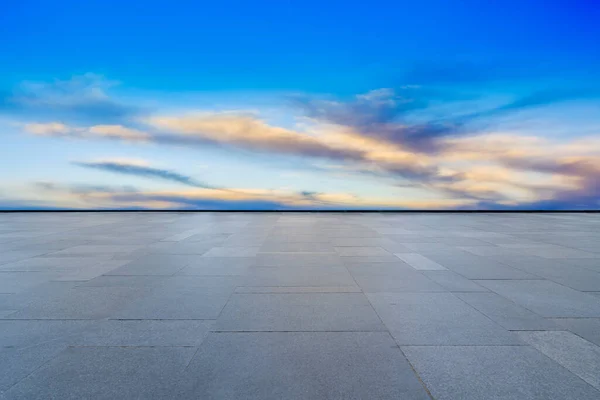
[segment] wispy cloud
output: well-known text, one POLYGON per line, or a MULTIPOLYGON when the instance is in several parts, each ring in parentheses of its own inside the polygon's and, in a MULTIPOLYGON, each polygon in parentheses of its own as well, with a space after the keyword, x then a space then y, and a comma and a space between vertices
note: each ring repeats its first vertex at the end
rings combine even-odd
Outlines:
POLYGON ((108 90, 117 85, 117 82, 109 81, 100 75, 89 73, 79 76, 75 76, 68 80, 57 80, 50 82, 25 82, 15 88, 10 92, 0 93, 0 114, 5 114, 12 117, 19 116, 27 119, 34 118, 38 121, 63 121, 98 124, 106 124, 126 121, 130 118, 141 114, 143 110, 138 107, 128 105, 117 101, 108 95, 108 90))
POLYGON ((431 152, 437 150, 440 138, 458 134, 462 127, 456 122, 452 120, 435 119, 426 121, 411 121, 410 117, 412 112, 425 109, 429 106, 429 99, 419 96, 418 89, 410 88, 405 88, 399 93, 391 89, 381 89, 357 96, 350 101, 326 100, 308 97, 294 99, 296 103, 306 115, 320 122, 349 127, 364 136, 386 140, 402 146, 412 151, 423 152, 431 152))
POLYGON ((155 141, 163 143, 204 144, 215 144, 246 149, 263 152, 268 152, 280 154, 341 159, 360 159, 361 151, 334 147, 320 140, 305 133, 270 125, 255 116, 235 113, 194 113, 178 116, 156 116, 147 119, 147 123, 155 129, 173 133, 169 134, 162 133, 154 136, 155 141))
MULTIPOLYGON (((584 207, 599 208, 600 140, 596 137, 553 140, 520 132, 495 131, 494 117, 572 100, 594 98, 598 93, 593 87, 584 90, 552 88, 536 92, 477 111, 462 108, 458 114, 452 96, 427 87, 405 86, 397 89, 378 89, 346 100, 309 96, 293 98, 295 113, 285 127, 271 123, 258 113, 196 110, 147 114, 126 113, 115 123, 92 123, 89 114, 79 122, 58 119, 22 122, 23 130, 33 135, 90 140, 112 139, 130 143, 206 148, 212 146, 255 154, 257 160, 277 160, 285 158, 313 169, 314 173, 342 171, 349 177, 369 178, 390 184, 390 188, 411 188, 432 197, 430 203, 445 209, 436 199, 441 198, 457 207, 519 207, 526 204, 567 208, 576 203, 584 207), (329 168, 321 169, 320 164, 327 164, 329 168)), ((203 205, 210 207, 220 201, 239 202, 275 208, 275 203, 288 207, 351 207, 370 204, 385 207, 391 203, 386 201, 346 198, 343 193, 334 194, 308 191, 282 195, 249 193, 242 190, 213 186, 182 172, 120 160, 78 161, 77 166, 123 175, 176 183, 193 188, 214 190, 200 194, 149 193, 134 191, 122 191, 110 194, 124 202, 136 198, 142 205, 147 197, 156 204, 203 205)), ((34 86, 35 96, 20 96, 22 105, 47 107, 50 103, 59 110, 79 113, 72 106, 76 103, 110 100, 106 94, 110 85, 93 76, 80 81, 59 83, 47 88, 34 86)), ((495 79, 493 70, 475 77, 472 71, 458 67, 450 71, 424 71, 423 76, 438 74, 438 82, 478 82, 495 79)), ((410 207, 396 201, 394 207, 410 207)), ((109 193, 98 190, 89 193, 109 193)))
POLYGON ((73 164, 81 167, 94 169, 123 175, 134 176, 156 180, 175 182, 183 185, 200 188, 216 188, 216 187, 197 180, 195 178, 173 171, 125 161, 113 160, 115 161, 105 161, 73 162, 73 164))

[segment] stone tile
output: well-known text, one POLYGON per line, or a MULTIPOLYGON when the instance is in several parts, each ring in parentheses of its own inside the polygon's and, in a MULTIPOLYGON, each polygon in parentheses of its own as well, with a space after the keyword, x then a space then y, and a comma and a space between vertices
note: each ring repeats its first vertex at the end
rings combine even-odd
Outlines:
POLYGON ((158 347, 154 348, 116 347, 73 347, 65 350, 49 362, 35 371, 10 389, 4 395, 6 399, 82 399, 86 398, 101 399, 130 398, 159 399, 171 397, 178 377, 184 370, 196 350, 192 347, 158 347))
POLYGON ((42 250, 14 250, 12 251, 4 251, 0 252, 0 266, 10 263, 23 260, 42 255, 49 252, 42 250))
POLYGON ((70 271, 74 269, 84 268, 93 266, 101 262, 107 260, 103 257, 99 258, 85 257, 80 258, 74 257, 66 257, 62 258, 56 257, 34 257, 23 260, 7 264, 0 266, 0 271, 23 272, 40 272, 63 271, 70 271))
POLYGON ((93 326, 85 330, 71 339, 70 344, 78 346, 125 346, 129 347, 150 346, 166 347, 171 346, 198 346, 210 331, 214 321, 190 320, 103 320, 94 322, 93 326))
POLYGON ((417 270, 445 270, 448 269, 439 264, 433 261, 428 258, 416 253, 397 253, 396 256, 406 263, 412 267, 417 270))
POLYGON ((600 273, 583 268, 579 268, 569 263, 568 260, 558 259, 550 259, 533 256, 516 256, 511 257, 506 257, 498 258, 499 261, 511 266, 519 269, 580 291, 600 291, 600 273))
POLYGON ((335 247, 335 249, 340 256, 345 257, 364 257, 366 256, 371 257, 388 256, 392 254, 379 247, 335 247))
POLYGON ((256 256, 259 250, 259 247, 214 247, 201 256, 203 257, 251 257, 256 256))
POLYGON ((400 345, 504 345, 521 343, 512 334, 493 322, 452 294, 448 293, 368 293, 369 300, 396 341, 400 345))
POLYGON ((353 278, 345 267, 339 266, 337 267, 314 267, 292 268, 278 267, 254 267, 249 271, 247 276, 242 285, 245 286, 352 286, 356 284, 353 278))
POLYGON ((59 277, 61 273, 51 272, 14 272, 0 271, 0 293, 10 294, 13 293, 18 293, 26 290, 59 277))
POLYGON ((0 348, 8 348, 17 349, 26 348, 41 344, 71 337, 80 333, 91 326, 91 321, 80 321, 74 320, 70 321, 58 320, 0 320, 0 348))
POLYGON ((194 256, 186 255, 148 255, 139 258, 109 272, 107 275, 162 275, 166 276, 173 275, 191 263, 195 258, 194 256))
POLYGON ((392 240, 388 238, 373 237, 367 238, 338 237, 330 239, 331 244, 336 247, 382 247, 388 245, 396 245, 397 243, 392 240))
POLYGON ((170 285, 162 285, 152 289, 152 290, 114 313, 113 317, 119 319, 188 319, 193 320, 216 319, 228 300, 234 288, 179 287, 170 285))
POLYGON ((7 398, 3 396, 3 392, 9 389, 43 365, 55 357, 67 348, 66 342, 59 340, 51 340, 21 348, 0 348, 0 396, 3 400, 7 398))
POLYGON ((39 299, 16 313, 11 315, 11 318, 24 319, 97 319, 109 317, 122 308, 139 297, 144 293, 144 289, 121 287, 77 287, 69 290, 62 295, 48 299, 39 299))
POLYGON ((452 251, 456 249, 452 246, 441 243, 435 242, 433 243, 403 243, 403 247, 404 246, 409 249, 414 253, 417 253, 422 251, 435 253, 438 252, 452 251))
POLYGON ((564 331, 538 331, 536 332, 519 332, 518 335, 521 339, 561 365, 600 391, 600 347, 581 338, 573 333, 564 331))
POLYGON ((55 280, 60 281, 87 281, 107 273, 116 269, 130 262, 126 260, 105 260, 91 267, 83 268, 76 269, 65 273, 55 280))
POLYGON ((442 271, 431 270, 429 271, 421 271, 422 274, 446 289, 451 292, 487 292, 487 289, 473 282, 454 272, 448 270, 442 271))
POLYGON ((187 369, 187 375, 190 383, 187 398, 211 398, 276 400, 283 399, 424 399, 429 397, 404 357, 387 333, 381 332, 271 332, 267 333, 212 333, 202 345, 187 369))
POLYGON ((341 258, 336 254, 284 254, 260 253, 255 257, 254 264, 256 266, 291 267, 325 266, 342 266, 343 264, 341 258))
POLYGON ((177 275, 217 276, 240 276, 247 275, 249 268, 254 264, 254 257, 211 257, 203 258, 201 257, 193 261, 177 273, 177 275))
POLYGON ((454 253, 446 254, 441 253, 437 254, 427 254, 427 258, 429 258, 443 266, 469 279, 539 279, 540 277, 495 261, 491 258, 467 254, 458 254, 454 253))
POLYGON ((258 287, 256 286, 244 286, 236 288, 235 293, 360 293, 361 289, 357 286, 334 287, 324 286, 287 286, 289 287, 281 286, 258 287))
POLYGON ((600 346, 600 318, 560 318, 551 320, 559 326, 576 334, 590 342, 600 346))
POLYGON ((281 252, 304 253, 336 253, 332 245, 328 243, 310 242, 290 242, 286 243, 280 242, 282 243, 266 243, 261 246, 259 250, 260 253, 269 252, 279 253, 281 252))
POLYGON ((456 296, 472 306, 498 324, 509 330, 544 330, 559 329, 556 325, 550 321, 494 293, 456 293, 456 296))
POLYGON ((348 269, 354 278, 357 284, 361 287, 364 292, 441 292, 446 291, 445 289, 422 274, 409 268, 403 264, 382 263, 369 266, 360 265, 356 266, 349 265, 348 269))
POLYGON ((231 298, 219 317, 216 324, 215 329, 219 331, 381 331, 385 329, 372 307, 362 293, 314 293, 292 294, 285 293, 279 294, 239 294, 235 293, 231 298))
POLYGON ((63 281, 49 281, 15 294, 8 295, 3 300, 2 308, 7 309, 19 310, 24 308, 31 304, 46 302, 52 299, 62 297, 71 289, 77 286, 81 282, 63 281))
POLYGON ((102 275, 85 282, 80 282, 76 285, 79 287, 119 287, 142 288, 149 288, 157 286, 164 283, 164 276, 146 275, 125 276, 117 275, 102 275))
POLYGON ((228 234, 216 234, 204 233, 200 233, 188 237, 183 240, 183 242, 199 242, 203 244, 206 244, 214 246, 218 246, 228 239, 232 235, 228 234))
POLYGON ((532 400, 567 400, 596 399, 600 397, 600 392, 555 362, 531 347, 525 346, 405 346, 402 350, 436 400, 507 399, 532 400))
POLYGON ((481 285, 518 304, 544 317, 600 317, 600 299, 595 297, 546 280, 487 280, 476 282, 481 285))
POLYGON ((129 253, 138 250, 143 246, 137 245, 81 245, 67 248, 56 252, 52 252, 52 255, 56 256, 65 255, 76 255, 99 254, 106 254, 129 253))
POLYGON ((354 256, 340 257, 345 265, 359 264, 372 263, 398 263, 399 259, 395 255, 391 254, 386 256, 354 256))

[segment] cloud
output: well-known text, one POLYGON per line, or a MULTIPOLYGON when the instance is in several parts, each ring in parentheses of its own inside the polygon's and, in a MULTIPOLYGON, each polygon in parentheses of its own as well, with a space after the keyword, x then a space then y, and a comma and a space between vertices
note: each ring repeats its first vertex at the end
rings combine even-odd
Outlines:
MULTIPOLYGON (((10 96, 11 105, 20 104, 21 111, 39 109, 54 111, 57 116, 80 114, 86 116, 75 122, 66 118, 49 119, 43 111, 41 120, 27 120, 21 124, 26 132, 40 136, 86 139, 112 139, 134 144, 148 143, 158 145, 197 147, 214 146, 257 154, 264 160, 279 160, 285 157, 316 172, 344 173, 344 178, 371 177, 431 199, 428 204, 436 204, 440 196, 458 207, 493 206, 501 208, 535 204, 556 207, 573 202, 598 208, 598 188, 600 138, 593 138, 554 141, 518 132, 496 132, 493 117, 571 100, 596 98, 597 91, 593 88, 583 90, 554 88, 538 91, 484 111, 469 111, 483 108, 480 102, 454 104, 462 94, 450 84, 441 92, 431 87, 431 83, 464 83, 490 81, 502 76, 502 72, 493 70, 481 72, 459 65, 452 68, 421 70, 424 79, 414 82, 424 85, 374 90, 347 100, 305 96, 294 98, 292 102, 301 115, 292 115, 294 123, 285 127, 274 125, 257 113, 189 111, 177 114, 108 113, 107 122, 96 123, 85 107, 96 104, 117 103, 107 95, 113 84, 93 75, 51 84, 27 84, 10 96)), ((182 173, 123 160, 102 160, 91 162, 79 162, 79 166, 125 175, 178 183, 192 188, 216 190, 200 194, 148 193, 136 191, 90 191, 85 188, 78 191, 111 204, 118 198, 127 206, 140 207, 155 205, 212 207, 222 201, 225 207, 241 207, 245 204, 288 207, 360 207, 368 204, 380 207, 405 207, 407 203, 347 198, 347 194, 332 194, 307 191, 295 193, 238 193, 236 198, 225 194, 234 190, 213 187, 182 173), (114 199, 105 199, 99 193, 110 194, 114 199)))
POLYGON ((61 208, 130 210, 128 209, 215 210, 219 209, 230 210, 348 210, 373 209, 382 210, 405 209, 450 209, 476 203, 475 201, 462 199, 457 200, 451 199, 428 200, 424 201, 399 199, 393 201, 375 198, 362 198, 344 193, 321 193, 306 191, 270 190, 258 189, 211 189, 197 188, 174 191, 145 191, 126 186, 111 186, 87 184, 63 184, 48 182, 35 184, 42 192, 40 197, 47 199, 51 198, 54 204, 61 208))
POLYGON ((99 75, 89 73, 79 76, 75 76, 68 80, 57 80, 50 82, 25 82, 15 88, 12 92, 0 93, 0 114, 6 114, 12 117, 34 118, 38 121, 68 121, 72 123, 96 123, 103 124, 118 123, 139 115, 143 112, 141 108, 124 104, 113 99, 106 93, 109 89, 115 86, 116 82, 108 81, 99 75))
POLYGON ((121 125, 96 125, 88 127, 83 127, 71 126, 57 122, 50 122, 48 123, 32 123, 24 124, 23 129, 28 133, 40 136, 74 138, 103 138, 117 140, 139 142, 145 142, 150 140, 150 136, 139 130, 125 127, 121 125))
POLYGON ((600 98, 600 87, 588 86, 590 87, 547 88, 549 89, 539 90, 517 98, 512 101, 493 108, 461 116, 458 120, 464 123, 475 121, 480 121, 485 118, 495 117, 542 107, 570 101, 577 101, 600 98))
POLYGON ((252 115, 247 115, 232 113, 196 113, 180 116, 158 116, 149 118, 145 121, 154 128, 176 134, 157 134, 153 138, 156 142, 180 144, 217 144, 225 146, 243 148, 257 151, 293 155, 342 159, 357 159, 361 157, 361 151, 333 147, 316 138, 300 132, 270 125, 252 115))
POLYGON ((313 98, 297 98, 293 100, 307 116, 320 122, 348 127, 367 137, 383 139, 399 145, 409 150, 417 152, 436 152, 439 148, 439 138, 460 134, 463 127, 458 123, 450 119, 433 119, 425 121, 418 121, 411 118, 411 112, 427 109, 431 100, 418 95, 418 90, 411 90, 406 93, 398 93, 391 89, 380 89, 360 95, 349 101, 324 100, 313 98))
POLYGON ((213 186, 197 180, 192 177, 178 173, 174 171, 152 167, 126 161, 114 160, 110 161, 86 162, 74 162, 73 164, 81 167, 95 169, 123 175, 135 176, 157 180, 174 182, 193 187, 202 188, 217 188, 213 186))

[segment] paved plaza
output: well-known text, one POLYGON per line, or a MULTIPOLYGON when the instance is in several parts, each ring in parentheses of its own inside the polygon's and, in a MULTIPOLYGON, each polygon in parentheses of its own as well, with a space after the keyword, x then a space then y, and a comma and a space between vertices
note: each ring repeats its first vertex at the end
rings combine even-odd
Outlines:
POLYGON ((139 213, 4 213, 0 217, 0 398, 5 399, 420 399, 452 400, 533 399, 587 400, 600 399, 600 214, 499 213, 139 213))

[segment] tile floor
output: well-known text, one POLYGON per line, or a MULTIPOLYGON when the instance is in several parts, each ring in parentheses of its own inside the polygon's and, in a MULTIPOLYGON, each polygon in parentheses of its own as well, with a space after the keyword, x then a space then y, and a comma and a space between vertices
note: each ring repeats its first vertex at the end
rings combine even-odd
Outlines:
POLYGON ((10 213, 0 214, 0 398, 5 399, 446 399, 600 399, 600 214, 238 213, 10 213))

